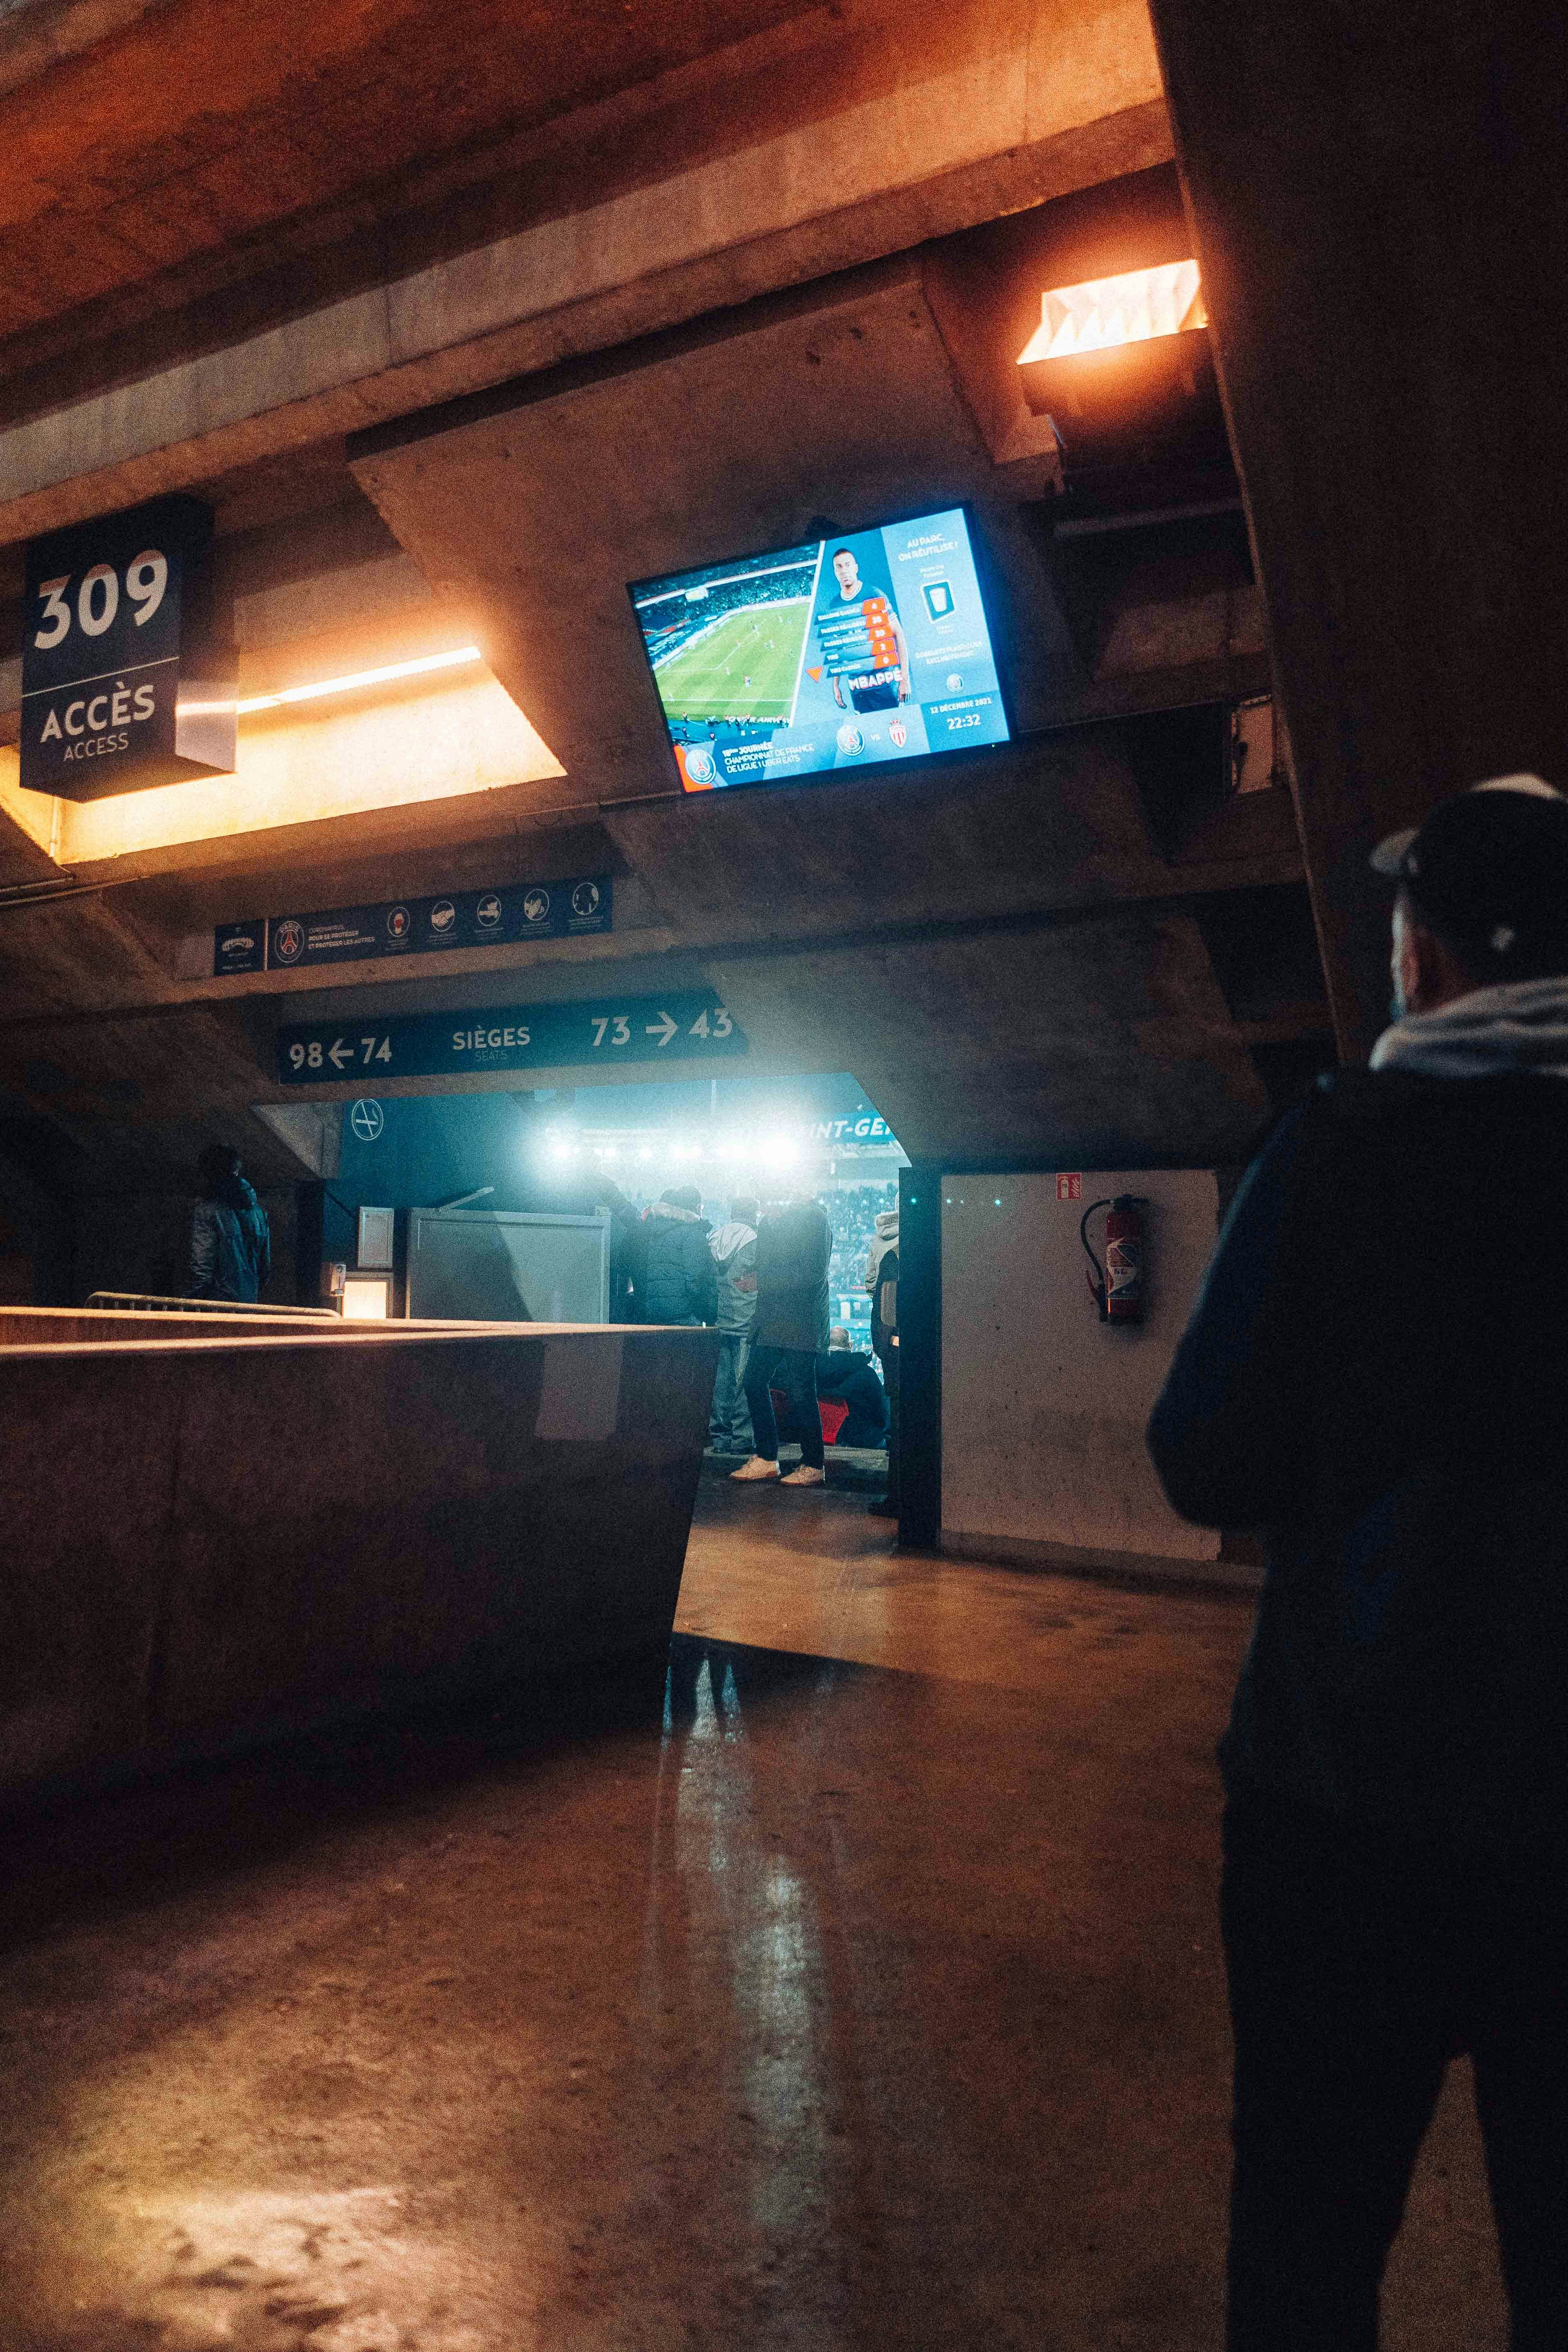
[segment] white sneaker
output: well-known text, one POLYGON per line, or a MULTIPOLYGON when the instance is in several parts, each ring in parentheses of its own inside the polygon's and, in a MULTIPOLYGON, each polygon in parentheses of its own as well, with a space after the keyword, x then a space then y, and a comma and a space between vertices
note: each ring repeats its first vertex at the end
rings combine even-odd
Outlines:
POLYGON ((808 1465, 804 1463, 782 1479, 781 1483, 802 1487, 825 1484, 825 1471, 823 1467, 808 1465))
POLYGON ((753 1454, 747 1462, 729 1475, 736 1481, 778 1480, 782 1475, 776 1460, 770 1460, 753 1454))

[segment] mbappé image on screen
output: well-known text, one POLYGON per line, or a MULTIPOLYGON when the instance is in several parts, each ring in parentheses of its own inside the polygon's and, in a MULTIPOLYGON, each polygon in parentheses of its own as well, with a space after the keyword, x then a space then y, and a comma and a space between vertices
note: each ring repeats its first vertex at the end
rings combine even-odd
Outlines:
POLYGON ((1008 740, 1009 732, 964 514, 954 510, 634 583, 630 591, 686 791, 778 782, 1008 740))

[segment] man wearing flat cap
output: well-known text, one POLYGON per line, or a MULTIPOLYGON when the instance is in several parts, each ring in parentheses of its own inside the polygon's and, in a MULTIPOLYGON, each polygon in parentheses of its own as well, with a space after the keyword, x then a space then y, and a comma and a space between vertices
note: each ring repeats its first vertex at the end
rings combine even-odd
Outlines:
POLYGON ((1282 1122, 1242 1183, 1149 1429, 1150 1450, 1173 1506, 1201 1525, 1262 1528, 1268 1560, 1254 1636, 1219 1752, 1226 1796, 1222 1914, 1236 2049, 1228 2352, 1373 2352, 1380 2278, 1448 2063, 1470 2055, 1516 2352, 1568 2347, 1568 803, 1536 776, 1506 776, 1454 797, 1377 850, 1373 864, 1393 881, 1393 1017, 1364 1070, 1337 1072, 1282 1122))

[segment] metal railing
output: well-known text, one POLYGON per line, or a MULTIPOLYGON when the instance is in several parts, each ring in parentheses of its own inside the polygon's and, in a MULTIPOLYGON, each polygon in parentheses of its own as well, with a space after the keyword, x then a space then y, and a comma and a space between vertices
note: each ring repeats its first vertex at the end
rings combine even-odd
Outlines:
POLYGON ((216 1315, 338 1322, 342 1319, 334 1309, 244 1303, 208 1297, 185 1298, 96 1289, 85 1303, 88 1310, 99 1309, 199 1315, 216 1315))

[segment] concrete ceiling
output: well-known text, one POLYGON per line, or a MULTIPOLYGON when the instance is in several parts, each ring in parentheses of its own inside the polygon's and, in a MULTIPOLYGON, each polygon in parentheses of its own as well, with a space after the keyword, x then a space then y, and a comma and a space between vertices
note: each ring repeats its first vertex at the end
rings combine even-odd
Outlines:
POLYGON ((405 205, 407 173, 505 133, 521 133, 808 11, 805 0, 581 0, 568 12, 542 0, 467 0, 459 13, 445 0, 171 0, 70 56, 51 55, 46 92, 30 80, 0 96, 0 217, 6 234, 6 267, 0 290, 0 335, 14 334, 227 246, 262 237, 285 220, 373 189, 405 205))
MULTIPOLYGON (((412 419, 352 444, 348 463, 381 520, 338 509, 226 541, 254 662, 287 662, 353 583, 370 629, 386 595, 398 609, 470 617, 491 666, 566 766, 566 777, 507 791, 510 841, 405 824, 403 849, 357 867, 346 841, 307 868, 261 875, 254 845, 234 844, 227 877, 205 889, 193 872, 7 919, 0 961, 16 1018, 0 1038, 0 1076, 84 1145, 138 1125, 147 1151, 190 1123, 247 1135, 255 1107, 279 1104, 271 1043, 279 1018, 481 1003, 710 984, 732 1004, 761 1073, 845 1069, 859 1079, 919 1158, 1213 1162, 1243 1154, 1268 1106, 1252 1048, 1321 1023, 1315 1007, 1264 1001, 1241 1020, 1214 975, 1202 908, 1234 893, 1292 887, 1300 868, 1292 819, 1280 791, 1220 807, 1219 750, 1185 827, 1157 828, 1133 740, 1112 725, 1040 733, 1093 700, 1028 510, 1053 477, 1039 456, 999 453, 977 413, 954 282, 924 257, 878 264, 412 419), (680 793, 627 594, 627 580, 800 539, 819 514, 844 529, 964 501, 993 573, 999 644, 1024 743, 900 777, 689 799, 680 793), (266 974, 213 1003, 201 927, 214 919, 604 866, 622 877, 616 934, 603 942, 518 951, 504 969, 479 950, 433 970, 366 966, 330 991, 311 973, 266 974)), ((1196 604, 1147 625, 1154 678, 1231 676, 1236 593, 1200 579, 1196 604)))
MULTIPOLYGON (((1052 573, 1053 438, 1019 400, 1015 336, 1062 198, 1128 173, 1169 212, 1168 140, 1142 0, 1077 0, 1000 16, 986 0, 882 0, 659 15, 600 0, 545 17, 500 1, 454 20, 425 0, 273 12, 230 87, 225 68, 254 22, 211 0, 97 0, 121 26, 26 90, 33 130, 0 159, 0 219, 16 225, 13 330, 0 355, 0 538, 188 486, 216 506, 249 689, 370 662, 376 645, 462 623, 568 772, 476 798, 175 849, 107 889, 0 919, 0 1088, 16 1116, 67 1139, 100 1190, 124 1172, 181 1183, 195 1141, 223 1134, 271 1175, 314 1167, 310 1102, 273 1077, 279 1020, 712 985, 734 1006, 759 1072, 851 1071, 920 1158, 1121 1164, 1235 1159, 1268 1110, 1256 1052, 1321 1031, 1310 985, 1216 978, 1219 908, 1300 898, 1300 845, 1282 790, 1222 804, 1218 762, 1188 807, 1146 769, 1186 755, 1087 717, 1258 692, 1268 656, 1248 572, 1144 550, 1068 628, 1052 573), (899 779, 684 799, 625 591, 628 579, 799 540, 819 515, 846 529, 964 501, 994 575, 1002 658, 1024 744, 899 779), (618 875, 616 930, 605 939, 401 964, 213 981, 211 922, 604 867, 618 875), (65 238, 71 268, 48 282, 37 257, 65 238), (1040 220, 975 232, 1028 206, 1040 220)), ((0 885, 56 872, 43 851, 0 828, 0 885)))

